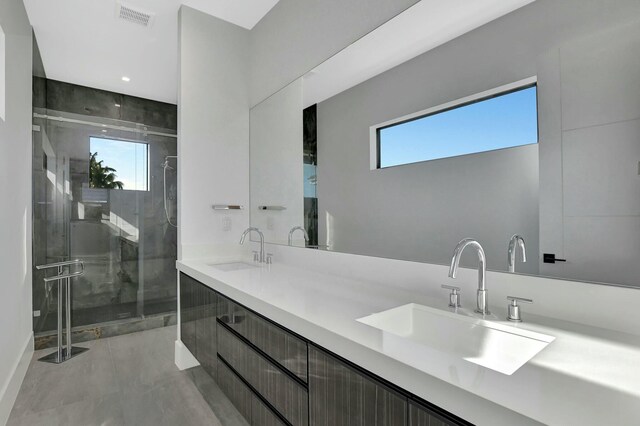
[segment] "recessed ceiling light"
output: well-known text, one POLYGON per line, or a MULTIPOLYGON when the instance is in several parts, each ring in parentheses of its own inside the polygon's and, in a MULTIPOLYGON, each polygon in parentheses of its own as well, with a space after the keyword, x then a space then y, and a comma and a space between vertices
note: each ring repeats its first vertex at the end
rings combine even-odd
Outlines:
POLYGON ((127 82, 131 81, 130 80, 130 78, 126 76, 123 76, 122 79, 122 81, 127 82))

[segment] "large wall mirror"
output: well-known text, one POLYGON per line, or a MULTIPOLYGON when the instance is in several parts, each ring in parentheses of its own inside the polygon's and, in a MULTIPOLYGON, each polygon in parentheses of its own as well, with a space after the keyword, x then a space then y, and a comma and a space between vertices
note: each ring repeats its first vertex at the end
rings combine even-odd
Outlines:
MULTIPOLYGON (((465 236, 479 240, 486 252, 488 269, 625 286, 640 286, 640 5, 634 1, 546 0, 511 2, 508 9, 488 11, 482 0, 464 17, 443 5, 434 12, 434 3, 422 0, 251 109, 251 224, 263 230, 267 242, 324 250, 448 265, 455 244, 465 236), (515 254, 515 263, 510 263, 509 246, 515 254), (522 245, 526 250, 526 263, 522 256, 522 245)), ((469 252, 462 265, 473 267, 478 260, 469 252)))

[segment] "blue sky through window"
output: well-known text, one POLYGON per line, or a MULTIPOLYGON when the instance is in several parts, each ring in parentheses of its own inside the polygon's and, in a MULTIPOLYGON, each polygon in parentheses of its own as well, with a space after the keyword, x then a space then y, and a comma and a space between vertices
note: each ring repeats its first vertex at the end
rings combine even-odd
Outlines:
POLYGON ((148 190, 148 147, 146 143, 141 143, 109 139, 94 137, 90 137, 90 149, 91 153, 98 153, 96 157, 98 161, 103 161, 103 165, 116 169, 117 180, 123 182, 124 186, 123 190, 148 190))
POLYGON ((536 143, 538 143, 536 87, 531 87, 411 121, 385 128, 379 129, 380 159, 380 167, 387 167, 487 151, 536 143))

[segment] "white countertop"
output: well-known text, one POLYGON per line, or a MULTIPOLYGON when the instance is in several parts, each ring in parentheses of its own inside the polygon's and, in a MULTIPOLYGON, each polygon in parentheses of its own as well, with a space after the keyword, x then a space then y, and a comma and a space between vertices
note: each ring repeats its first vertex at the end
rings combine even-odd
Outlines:
MULTIPOLYGON (((485 407, 459 400, 460 394, 452 391, 452 386, 473 394, 544 424, 559 425, 640 425, 640 337, 623 333, 528 315, 524 306, 524 322, 515 326, 556 337, 553 342, 512 375, 505 375, 461 359, 456 359, 433 348, 419 345, 356 321, 362 317, 409 303, 418 303, 447 311, 447 293, 438 301, 417 293, 400 288, 326 274, 280 264, 225 272, 210 266, 214 260, 185 260, 177 262, 178 269, 225 295, 335 353, 403 388, 475 424, 497 424, 491 416, 491 403, 485 407)), ((506 312, 492 309, 494 321, 514 326, 505 319, 506 312)))

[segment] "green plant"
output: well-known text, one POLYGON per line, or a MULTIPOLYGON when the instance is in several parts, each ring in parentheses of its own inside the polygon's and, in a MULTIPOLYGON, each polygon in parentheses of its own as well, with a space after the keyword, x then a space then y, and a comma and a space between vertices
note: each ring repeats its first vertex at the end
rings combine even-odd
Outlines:
POLYGON ((90 153, 89 183, 90 188, 123 189, 124 185, 121 181, 114 180, 117 178, 115 169, 104 165, 102 160, 98 161, 96 158, 99 152, 90 153))

